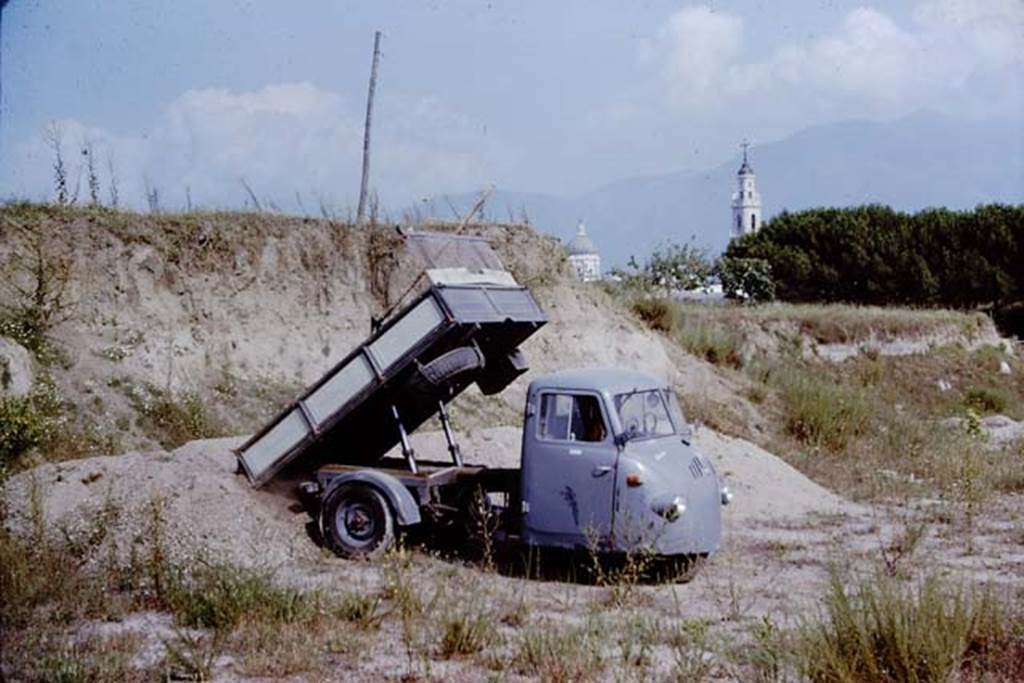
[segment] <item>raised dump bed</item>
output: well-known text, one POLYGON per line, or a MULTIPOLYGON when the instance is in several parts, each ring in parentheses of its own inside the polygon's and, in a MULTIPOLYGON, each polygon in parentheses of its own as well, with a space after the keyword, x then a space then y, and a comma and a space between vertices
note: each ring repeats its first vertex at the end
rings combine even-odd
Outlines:
POLYGON ((423 270, 428 286, 276 417, 237 450, 238 460, 253 486, 262 486, 288 465, 299 460, 311 469, 325 463, 373 463, 401 442, 413 473, 417 469, 405 436, 437 412, 444 416, 444 406, 475 381, 485 394, 498 393, 528 368, 518 346, 548 320, 529 290, 515 283, 482 239, 420 233, 407 238, 428 268, 423 270), (464 265, 448 266, 443 257, 460 259, 464 265))

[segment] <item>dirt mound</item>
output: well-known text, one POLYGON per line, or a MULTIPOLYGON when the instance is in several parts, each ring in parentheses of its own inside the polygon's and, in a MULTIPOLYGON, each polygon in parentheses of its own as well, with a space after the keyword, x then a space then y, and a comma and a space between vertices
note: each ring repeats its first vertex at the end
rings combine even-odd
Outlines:
MULTIPOLYGON (((60 396, 76 407, 69 424, 94 440, 74 455, 146 450, 178 444, 185 438, 253 431, 368 336, 371 320, 407 298, 423 281, 394 226, 360 229, 337 222, 257 214, 205 213, 142 215, 123 212, 60 211, 35 206, 10 217, 37 230, 53 255, 69 262, 70 318, 51 333, 65 360, 51 372, 60 396), (156 426, 175 422, 201 423, 207 428, 189 434, 167 433, 156 426)), ((528 379, 540 373, 580 366, 626 366, 653 373, 686 391, 696 388, 722 402, 741 394, 703 361, 679 352, 622 310, 622 306, 596 286, 579 283, 570 272, 558 242, 525 226, 480 224, 460 227, 460 232, 485 236, 519 282, 531 288, 551 322, 523 346, 533 371, 498 397, 472 396, 462 417, 464 429, 512 424, 520 412, 528 379)), ((0 259, 26 250, 13 236, 0 242, 0 259)), ((457 229, 449 224, 424 227, 440 231, 457 229)), ((0 216, 17 211, 0 206, 0 216)), ((11 277, 29 277, 16 268, 11 277)))
POLYGON ((780 458, 746 440, 727 436, 705 428, 695 433, 694 444, 700 452, 710 458, 734 494, 729 517, 746 522, 770 521, 816 514, 852 514, 858 512, 860 508, 812 481, 780 458))
POLYGON ((211 560, 226 561, 248 566, 274 566, 317 557, 319 551, 304 532, 305 515, 289 510, 295 502, 277 492, 254 491, 243 477, 236 474, 236 460, 230 449, 240 443, 240 438, 194 441, 172 452, 134 452, 119 456, 90 458, 40 466, 11 478, 6 488, 8 510, 13 527, 27 532, 41 516, 48 532, 62 535, 73 542, 109 538, 122 558, 130 557, 134 545, 141 555, 153 535, 162 533, 165 551, 174 559, 189 559, 206 552, 211 560))
MULTIPOLYGON (((12 477, 7 486, 7 503, 13 526, 26 533, 33 528, 33 497, 37 501, 49 532, 80 540, 95 538, 101 526, 121 557, 129 557, 134 545, 139 551, 155 533, 162 534, 166 551, 172 558, 186 560, 204 553, 212 560, 222 560, 248 566, 292 567, 314 563, 323 556, 305 531, 309 518, 292 495, 294 482, 282 482, 269 490, 254 491, 237 471, 231 448, 241 443, 239 438, 194 441, 174 451, 139 452, 43 465, 12 477)), ((849 503, 813 483, 778 458, 749 443, 702 428, 695 445, 711 459, 737 495, 726 516, 743 525, 819 513, 826 514, 853 510, 849 503)), ((515 427, 473 430, 459 436, 466 462, 505 467, 518 466, 521 434, 515 427)), ((440 431, 413 435, 413 445, 419 458, 442 461, 448 459, 447 446, 440 431)))

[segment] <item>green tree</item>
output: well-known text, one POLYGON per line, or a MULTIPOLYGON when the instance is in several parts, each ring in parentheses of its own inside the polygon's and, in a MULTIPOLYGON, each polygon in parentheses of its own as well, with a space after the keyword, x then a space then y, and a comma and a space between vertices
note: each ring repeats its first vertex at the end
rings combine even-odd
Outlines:
POLYGON ((716 265, 715 271, 721 281, 726 298, 739 300, 749 303, 760 303, 770 301, 775 298, 775 284, 771 272, 771 266, 767 260, 755 258, 722 257, 716 265))

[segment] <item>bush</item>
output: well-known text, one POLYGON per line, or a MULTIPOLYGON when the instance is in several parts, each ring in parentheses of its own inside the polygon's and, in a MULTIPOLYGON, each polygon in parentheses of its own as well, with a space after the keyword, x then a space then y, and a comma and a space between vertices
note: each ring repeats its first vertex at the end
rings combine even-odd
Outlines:
POLYGON ((490 615, 486 613, 468 614, 464 613, 446 614, 442 621, 441 655, 448 658, 458 655, 475 654, 497 640, 498 636, 494 622, 490 615))
POLYGON ((519 673, 555 682, 589 680, 594 679, 607 666, 601 651, 608 637, 601 620, 591 616, 586 623, 576 627, 560 628, 551 624, 543 624, 522 631, 517 660, 519 673))
POLYGON ((679 327, 675 334, 678 343, 690 353, 702 358, 715 365, 741 367, 743 363, 741 352, 742 340, 735 332, 712 322, 700 321, 689 322, 684 321, 679 327))
POLYGON ((647 293, 655 292, 669 294, 679 291, 695 289, 705 284, 712 271, 712 266, 706 251, 691 244, 681 245, 670 241, 659 246, 641 266, 634 257, 630 257, 627 271, 612 271, 626 289, 647 293))
POLYGON ((807 445, 824 448, 834 452, 843 452, 852 438, 860 435, 865 431, 872 413, 870 402, 861 390, 841 385, 808 372, 788 371, 781 380, 785 427, 788 433, 807 445))
POLYGON ((159 389, 147 384, 142 390, 129 387, 129 395, 142 418, 141 425, 147 435, 155 439, 165 448, 172 449, 192 440, 219 436, 223 435, 223 427, 209 411, 197 394, 189 392, 175 393, 159 389))
POLYGON ((975 673, 969 680, 980 679, 979 673, 994 674, 993 680, 1003 680, 1003 674, 1020 673, 1020 663, 1012 663, 1024 650, 1019 616, 1008 615, 1000 602, 987 592, 966 592, 932 577, 924 579, 916 589, 902 586, 898 580, 879 575, 848 590, 837 572, 833 572, 829 591, 824 600, 824 613, 820 619, 804 625, 797 649, 797 660, 802 674, 812 681, 880 682, 885 681, 945 681, 955 679, 960 672, 975 673))
POLYGON ((311 619, 319 613, 319 596, 276 584, 269 573, 226 564, 203 565, 189 578, 177 578, 166 593, 169 607, 183 625, 192 627, 230 630, 245 620, 272 623, 300 623, 311 619))
POLYGON ((641 297, 634 300, 632 304, 632 310, 641 320, 652 329, 664 332, 669 332, 675 327, 678 320, 678 314, 673 302, 665 298, 653 298, 641 297))
POLYGON ((28 452, 42 443, 52 435, 59 421, 60 403, 55 387, 47 381, 36 385, 32 392, 25 396, 0 396, 0 466, 12 464, 28 452))
POLYGON ((975 387, 968 390, 965 395, 964 402, 968 408, 972 408, 986 414, 999 413, 1005 412, 1011 400, 1008 394, 1004 391, 992 388, 975 387))
POLYGON ((728 299, 736 299, 749 303, 760 303, 770 301, 775 298, 775 285, 770 264, 766 259, 751 258, 721 257, 716 265, 715 270, 721 281, 724 294, 728 299))

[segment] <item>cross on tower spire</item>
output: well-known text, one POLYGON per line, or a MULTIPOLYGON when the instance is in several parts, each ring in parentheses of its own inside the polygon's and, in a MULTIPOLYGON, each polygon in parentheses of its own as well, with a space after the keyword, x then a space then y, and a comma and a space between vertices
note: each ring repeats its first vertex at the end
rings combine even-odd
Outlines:
POLYGON ((740 145, 743 149, 743 163, 747 165, 748 157, 748 149, 750 145, 749 140, 745 138, 740 145))

